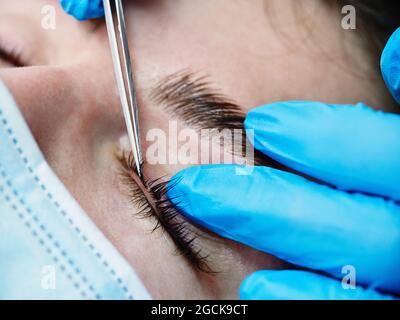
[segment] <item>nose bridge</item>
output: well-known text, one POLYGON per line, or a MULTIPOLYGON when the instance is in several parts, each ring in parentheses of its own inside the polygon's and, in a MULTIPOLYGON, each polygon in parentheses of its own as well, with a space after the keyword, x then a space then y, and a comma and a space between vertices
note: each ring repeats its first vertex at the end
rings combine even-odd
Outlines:
POLYGON ((88 62, 71 66, 68 69, 71 77, 74 81, 73 85, 75 90, 76 97, 86 106, 83 116, 88 118, 97 117, 104 115, 105 116, 119 110, 117 107, 119 103, 113 71, 111 67, 111 59, 109 64, 104 63, 103 59, 98 59, 97 63, 88 62))
POLYGON ((91 125, 105 118, 109 115, 116 112, 117 98, 113 83, 112 73, 99 70, 95 67, 76 65, 59 67, 48 66, 0 70, 0 77, 10 90, 18 104, 33 134, 40 145, 58 136, 59 131, 67 129, 74 133, 90 130, 91 125))
POLYGON ((35 137, 38 141, 43 137, 51 137, 61 121, 65 121, 74 113, 74 109, 80 104, 78 97, 73 89, 73 84, 67 71, 61 68, 53 67, 33 67, 29 68, 24 68, 1 70, 0 77, 11 91, 35 137))

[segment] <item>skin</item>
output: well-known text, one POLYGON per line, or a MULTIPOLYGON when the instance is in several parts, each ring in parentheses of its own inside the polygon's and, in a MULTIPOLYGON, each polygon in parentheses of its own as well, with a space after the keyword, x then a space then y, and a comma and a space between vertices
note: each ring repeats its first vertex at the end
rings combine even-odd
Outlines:
MULTIPOLYGON (((282 269, 287 265, 275 258, 230 241, 222 240, 199 240, 210 255, 211 266, 221 272, 216 275, 207 275, 192 268, 183 257, 175 254, 176 249, 167 234, 158 231, 151 233, 154 223, 152 219, 139 219, 134 213, 138 211, 129 201, 126 185, 122 183, 119 174, 120 164, 115 155, 126 132, 117 93, 105 26, 101 23, 89 22, 79 23, 62 12, 56 0, 1 0, 0 5, 0 38, 21 50, 23 59, 32 67, 16 69, 0 62, 0 76, 13 93, 47 161, 93 221, 135 269, 154 298, 237 298, 238 286, 245 276, 259 269, 282 269), (41 9, 47 3, 56 7, 56 30, 44 30, 41 26, 41 9)), ((171 117, 162 107, 153 103, 150 97, 151 90, 163 77, 184 69, 208 76, 214 87, 240 105, 245 113, 255 106, 275 101, 296 99, 325 101, 333 103, 354 103, 361 101, 387 111, 393 111, 393 103, 378 74, 377 57, 368 52, 357 31, 345 31, 340 28, 340 16, 320 1, 314 0, 304 1, 304 5, 295 8, 294 1, 196 0, 191 1, 177 0, 127 1, 126 12, 130 42, 134 55, 135 80, 139 97, 142 137, 152 128, 159 128, 168 132, 168 121, 171 117)), ((144 165, 147 177, 171 176, 185 166, 183 165, 144 165)), ((150 143, 143 141, 144 152, 150 143)), ((178 121, 181 129, 186 125, 178 121)))

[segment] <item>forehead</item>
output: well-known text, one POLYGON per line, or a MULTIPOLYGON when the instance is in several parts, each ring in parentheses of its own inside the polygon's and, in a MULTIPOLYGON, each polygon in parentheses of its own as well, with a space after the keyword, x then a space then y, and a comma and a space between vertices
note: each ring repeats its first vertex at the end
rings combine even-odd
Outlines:
MULTIPOLYGON (((356 97, 365 96, 364 84, 348 72, 358 66, 341 52, 343 45, 342 31, 336 28, 338 16, 320 4, 296 6, 297 12, 293 12, 291 1, 273 1, 255 0, 251 2, 224 0, 171 1, 127 1, 126 10, 128 25, 128 34, 135 57, 135 69, 142 87, 149 87, 158 79, 185 69, 209 75, 212 81, 221 91, 247 110, 257 105, 279 100, 304 99, 322 100, 339 103, 353 101, 356 97), (301 21, 303 7, 309 19, 301 21), (312 25, 314 32, 307 33, 312 25), (321 71, 326 77, 321 81, 321 71), (318 9, 318 15, 311 14, 318 9)), ((0 5, 0 24, 4 32, 10 25, 22 34, 40 33, 42 41, 33 41, 33 36, 24 36, 29 47, 35 47, 35 43, 44 43, 34 51, 54 61, 58 57, 58 63, 69 63, 78 50, 107 50, 108 44, 104 28, 99 28, 98 47, 89 45, 91 24, 79 23, 62 12, 57 0, 1 0, 0 5), (46 5, 53 6, 56 12, 56 30, 43 30, 42 24, 46 19, 46 11, 41 12, 46 5)), ((352 54, 359 61, 366 60, 365 54, 355 45, 352 54)))

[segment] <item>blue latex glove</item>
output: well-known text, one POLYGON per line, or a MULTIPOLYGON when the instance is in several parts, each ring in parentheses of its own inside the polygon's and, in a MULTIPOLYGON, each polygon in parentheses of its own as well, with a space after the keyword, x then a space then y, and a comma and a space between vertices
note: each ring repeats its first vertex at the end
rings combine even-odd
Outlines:
POLYGON ((63 8, 68 14, 73 15, 76 19, 81 21, 90 19, 103 17, 104 15, 103 0, 60 0, 60 3, 63 8))
MULTIPOLYGON (((391 295, 380 292, 400 294, 400 116, 372 110, 364 105, 334 105, 312 102, 282 102, 261 107, 250 112, 245 123, 246 128, 254 130, 255 148, 291 168, 326 182, 338 188, 333 188, 310 181, 297 175, 265 167, 256 167, 250 176, 236 175, 237 165, 217 165, 192 167, 176 175, 172 180, 168 196, 175 205, 184 211, 187 217, 221 235, 274 255, 299 266, 324 272, 326 276, 308 271, 261 271, 249 276, 241 285, 240 296, 245 299, 391 299, 391 295), (356 289, 344 289, 339 279, 343 279, 342 268, 347 265, 354 266, 356 273, 356 289)), ((400 28, 390 39, 382 58, 382 68, 387 85, 396 99, 400 102, 400 28)))

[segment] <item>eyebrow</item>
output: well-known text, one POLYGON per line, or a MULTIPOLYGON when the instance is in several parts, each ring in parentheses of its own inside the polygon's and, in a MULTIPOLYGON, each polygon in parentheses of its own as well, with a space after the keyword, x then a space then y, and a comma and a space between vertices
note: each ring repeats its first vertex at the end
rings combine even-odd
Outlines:
MULTIPOLYGON (((240 150, 246 150, 247 139, 244 125, 245 115, 240 106, 214 88, 209 81, 207 76, 199 76, 192 72, 184 70, 172 74, 161 79, 151 91, 150 96, 153 103, 160 104, 169 113, 183 121, 189 126, 196 129, 241 130, 242 134, 242 145, 240 150)), ((282 165, 257 150, 254 150, 254 164, 272 167, 278 169, 283 169, 282 165)))
POLYGON ((164 78, 152 89, 151 96, 153 102, 160 104, 170 113, 184 121, 189 126, 199 129, 238 129, 243 128, 243 121, 245 117, 239 106, 229 99, 215 90, 211 85, 206 76, 198 76, 191 72, 187 71, 180 71, 164 78))

